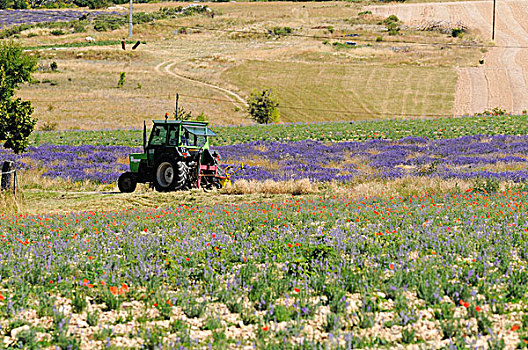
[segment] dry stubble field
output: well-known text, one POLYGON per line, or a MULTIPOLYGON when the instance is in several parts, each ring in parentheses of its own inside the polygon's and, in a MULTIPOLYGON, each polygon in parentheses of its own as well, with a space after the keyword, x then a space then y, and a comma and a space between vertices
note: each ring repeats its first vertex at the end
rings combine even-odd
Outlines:
MULTIPOLYGON (((40 128, 46 123, 56 122, 59 129, 92 129, 139 128, 144 119, 160 116, 173 109, 175 93, 180 92, 182 105, 196 114, 204 113, 213 124, 249 124, 244 108, 244 101, 253 89, 272 88, 279 97, 283 122, 369 119, 452 114, 457 75, 454 66, 468 66, 478 62, 479 49, 447 45, 465 43, 476 38, 471 32, 458 39, 436 32, 419 32, 402 24, 401 36, 388 36, 384 25, 377 24, 385 18, 367 14, 358 16, 363 6, 344 2, 326 3, 208 3, 215 13, 214 17, 199 15, 136 25, 133 38, 147 42, 134 51, 122 51, 119 46, 99 46, 80 48, 57 47, 64 43, 81 42, 89 35, 98 40, 117 40, 127 37, 127 27, 107 32, 72 33, 57 37, 42 29, 34 36, 35 31, 22 32, 16 40, 28 47, 55 44, 57 48, 34 49, 41 59, 42 69, 35 76, 41 83, 22 87, 20 96, 33 101, 40 128), (294 35, 279 36, 262 35, 275 27, 291 27, 294 35), (122 89, 116 88, 120 72, 126 72, 126 83, 122 89), (53 60, 58 64, 58 72, 45 70, 53 60), (355 41, 358 47, 339 47, 346 41, 355 41), (187 27, 187 34, 176 34, 181 27, 187 27), (348 34, 359 34, 359 37, 344 37, 348 34)), ((154 11, 161 7, 182 5, 181 4, 142 4, 135 6, 135 11, 154 11)))

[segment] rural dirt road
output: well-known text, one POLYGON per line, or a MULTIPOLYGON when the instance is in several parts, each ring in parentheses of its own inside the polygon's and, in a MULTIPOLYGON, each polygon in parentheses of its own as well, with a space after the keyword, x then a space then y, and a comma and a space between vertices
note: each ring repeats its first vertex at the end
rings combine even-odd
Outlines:
MULTIPOLYGON (((484 64, 480 65, 477 61, 474 67, 457 67, 458 77, 454 110, 455 115, 471 114, 496 107, 500 107, 511 113, 520 113, 524 110, 528 110, 528 20, 528 0, 502 0, 497 2, 496 14, 495 47, 489 48, 487 52, 483 54, 484 64)), ((448 21, 452 23, 460 22, 474 32, 478 32, 485 43, 491 40, 493 1, 463 1, 459 2, 409 4, 378 6, 371 6, 367 8, 375 14, 385 17, 394 14, 407 25, 417 25, 431 21, 448 21)))
POLYGON ((200 81, 187 76, 183 73, 176 69, 177 61, 166 61, 159 64, 154 68, 157 73, 164 74, 168 74, 180 79, 184 80, 210 88, 216 90, 220 91, 225 96, 233 101, 233 104, 238 107, 244 109, 248 106, 247 103, 241 96, 234 92, 216 85, 200 81))

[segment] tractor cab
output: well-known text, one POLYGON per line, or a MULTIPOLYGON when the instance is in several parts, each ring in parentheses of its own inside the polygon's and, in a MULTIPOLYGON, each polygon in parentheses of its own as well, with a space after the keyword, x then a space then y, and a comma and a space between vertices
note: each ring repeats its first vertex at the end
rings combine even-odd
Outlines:
POLYGON ((207 123, 203 122, 169 120, 166 121, 153 120, 154 124, 146 148, 155 148, 160 146, 169 147, 182 147, 196 149, 209 148, 208 137, 217 135, 207 127, 207 123))

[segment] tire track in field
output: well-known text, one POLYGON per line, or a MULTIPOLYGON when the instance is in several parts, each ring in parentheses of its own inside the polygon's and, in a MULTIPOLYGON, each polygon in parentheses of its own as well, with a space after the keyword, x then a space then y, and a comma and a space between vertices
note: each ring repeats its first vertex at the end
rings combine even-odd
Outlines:
MULTIPOLYGON (((463 67, 455 68, 458 75, 453 113, 457 115, 471 114, 498 107, 505 109, 509 112, 520 113, 528 108, 528 49, 514 47, 518 46, 528 46, 528 26, 526 19, 528 15, 528 2, 524 0, 504 0, 497 3, 495 41, 498 47, 491 47, 483 56, 484 62, 483 66, 476 63, 474 67, 463 67)), ((491 39, 492 13, 492 1, 462 1, 461 2, 401 4, 397 5, 367 6, 374 14, 382 16, 396 15, 405 22, 412 25, 416 25, 429 21, 449 21, 454 24, 460 21, 472 30, 479 32, 485 42, 491 39)))
POLYGON ((173 67, 179 62, 175 61, 164 61, 159 64, 154 68, 159 74, 166 75, 170 75, 182 80, 183 80, 212 89, 216 90, 220 92, 226 97, 233 102, 234 105, 239 108, 244 109, 248 107, 247 103, 241 96, 236 93, 232 91, 210 83, 203 82, 194 78, 184 75, 184 73, 173 67))

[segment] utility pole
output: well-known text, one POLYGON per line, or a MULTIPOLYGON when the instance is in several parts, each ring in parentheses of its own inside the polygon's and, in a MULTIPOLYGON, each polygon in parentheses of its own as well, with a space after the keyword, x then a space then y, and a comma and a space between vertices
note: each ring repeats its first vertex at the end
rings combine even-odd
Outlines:
POLYGON ((496 0, 493 0, 493 9, 492 26, 492 41, 496 40, 495 39, 495 31, 496 13, 496 0))
POLYGON ((130 0, 129 7, 129 32, 128 34, 129 38, 132 38, 133 34, 133 0, 130 0))

